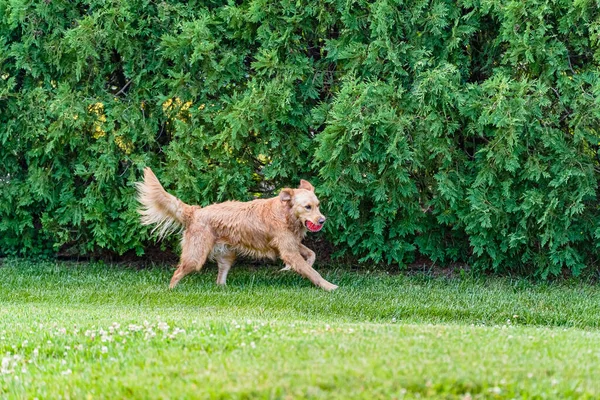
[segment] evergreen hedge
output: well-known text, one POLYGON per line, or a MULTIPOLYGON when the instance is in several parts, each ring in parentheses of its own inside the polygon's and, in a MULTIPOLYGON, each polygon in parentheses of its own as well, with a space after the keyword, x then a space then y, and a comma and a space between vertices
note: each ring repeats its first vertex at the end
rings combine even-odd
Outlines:
POLYGON ((154 241, 138 221, 133 185, 144 166, 151 166, 170 191, 189 203, 207 204, 228 199, 247 199, 272 193, 303 178, 313 180, 328 214, 327 236, 341 252, 348 252, 364 261, 406 264, 423 255, 438 263, 463 262, 494 271, 519 270, 543 276, 597 267, 600 250, 600 210, 598 199, 600 124, 600 2, 587 0, 430 0, 359 0, 123 1, 0 0, 0 255, 89 254, 104 250, 121 254, 131 250, 140 254, 154 241))

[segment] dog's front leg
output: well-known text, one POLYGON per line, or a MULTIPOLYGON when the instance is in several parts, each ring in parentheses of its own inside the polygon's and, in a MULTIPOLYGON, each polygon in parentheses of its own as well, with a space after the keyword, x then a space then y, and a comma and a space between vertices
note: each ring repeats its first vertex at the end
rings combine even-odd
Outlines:
MULTIPOLYGON (((300 244, 299 249, 299 251, 301 255, 308 264, 312 267, 316 259, 316 255, 314 251, 307 247, 302 244, 300 244)), ((286 263, 286 265, 279 271, 287 271, 292 269, 290 265, 286 263)))
POLYGON ((300 244, 300 253, 307 263, 312 267, 316 259, 316 255, 314 251, 302 244, 300 244))
POLYGON ((312 268, 299 252, 282 252, 281 255, 282 260, 292 269, 309 280, 314 284, 327 291, 332 291, 338 288, 338 286, 331 283, 324 279, 317 271, 312 268))

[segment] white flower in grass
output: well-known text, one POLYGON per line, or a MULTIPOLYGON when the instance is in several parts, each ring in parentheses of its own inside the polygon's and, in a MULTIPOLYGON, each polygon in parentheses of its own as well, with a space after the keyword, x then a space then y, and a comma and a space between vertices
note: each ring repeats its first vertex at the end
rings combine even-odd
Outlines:
POLYGON ((64 359, 63 359, 60 361, 61 365, 66 365, 67 363, 68 362, 64 359))
POLYGON ((185 333, 185 330, 177 327, 175 327, 172 332, 172 333, 167 336, 170 339, 174 339, 178 334, 185 333))
POLYGON ((10 367, 10 362, 11 360, 9 356, 5 357, 3 357, 0 366, 0 368, 3 374, 6 373, 8 373, 4 371, 8 371, 9 365, 10 367))
POLYGON ((250 345, 251 348, 255 349, 256 347, 256 346, 255 342, 251 342, 250 345))
POLYGON ((165 332, 166 332, 170 329, 169 325, 165 322, 159 322, 157 328, 162 331, 165 332))
POLYGON ((103 335, 105 336, 101 336, 101 342, 111 342, 113 341, 113 337, 109 335, 103 335))
POLYGON ((83 350, 83 345, 81 344, 79 344, 74 347, 75 349, 80 351, 83 350))
POLYGON ((148 328, 145 332, 144 339, 147 340, 148 340, 156 336, 156 333, 151 329, 153 328, 148 328))
POLYGON ((72 370, 71 369, 67 369, 67 370, 61 372, 62 375, 68 375, 72 374, 72 370))
POLYGON ((101 354, 102 352, 103 354, 108 352, 108 348, 106 346, 102 346, 101 350, 101 354))
POLYGON ((37 357, 39 354, 39 348, 36 347, 33 351, 32 355, 35 357, 37 357))
POLYGON ((65 335, 66 333, 66 328, 62 327, 64 328, 60 328, 58 331, 61 335, 65 335))

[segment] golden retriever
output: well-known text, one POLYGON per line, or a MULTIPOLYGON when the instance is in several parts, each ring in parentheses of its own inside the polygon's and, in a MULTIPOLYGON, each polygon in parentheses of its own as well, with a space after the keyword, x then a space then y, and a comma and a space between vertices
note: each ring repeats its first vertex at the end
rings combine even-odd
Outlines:
POLYGON ((147 225, 155 224, 160 238, 178 229, 183 227, 182 250, 180 261, 170 283, 170 288, 175 287, 182 278, 193 271, 199 271, 209 257, 217 262, 218 266, 217 284, 224 285, 229 271, 237 255, 272 259, 281 258, 286 264, 285 269, 291 269, 310 280, 313 284, 330 292, 338 287, 324 279, 312 266, 315 260, 315 253, 301 243, 307 231, 316 232, 321 229, 326 219, 319 210, 320 203, 314 192, 314 188, 308 181, 302 180, 298 189, 283 188, 277 197, 246 202, 230 201, 211 205, 204 207, 187 205, 176 197, 166 192, 150 168, 144 168, 144 182, 137 182, 138 200, 142 206, 140 210, 142 224, 147 225))

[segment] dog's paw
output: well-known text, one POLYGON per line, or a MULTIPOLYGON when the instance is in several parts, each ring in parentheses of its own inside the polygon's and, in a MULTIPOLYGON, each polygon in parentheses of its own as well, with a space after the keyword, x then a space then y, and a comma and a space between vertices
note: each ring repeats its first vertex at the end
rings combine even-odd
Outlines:
POLYGON ((290 266, 286 264, 284 267, 285 268, 280 269, 279 272, 284 271, 286 271, 291 270, 291 266, 290 266))
POLYGON ((321 288, 326 291, 330 292, 335 290, 338 289, 338 286, 328 282, 324 282, 321 284, 321 288))

